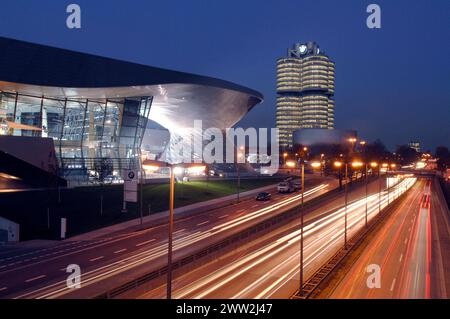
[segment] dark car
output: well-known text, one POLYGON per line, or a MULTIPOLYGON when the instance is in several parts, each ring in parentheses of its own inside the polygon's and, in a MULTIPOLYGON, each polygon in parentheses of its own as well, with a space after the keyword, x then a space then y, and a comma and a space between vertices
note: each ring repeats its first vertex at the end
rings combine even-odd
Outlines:
POLYGON ((262 192, 260 193, 256 196, 256 200, 259 201, 263 201, 270 200, 271 196, 271 194, 266 192, 262 192))

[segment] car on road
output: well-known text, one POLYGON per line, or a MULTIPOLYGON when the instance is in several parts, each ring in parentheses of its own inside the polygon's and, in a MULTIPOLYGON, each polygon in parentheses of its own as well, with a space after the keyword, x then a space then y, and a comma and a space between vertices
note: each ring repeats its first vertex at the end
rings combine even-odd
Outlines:
POLYGON ((265 201, 270 200, 271 196, 271 194, 267 192, 261 192, 256 196, 256 200, 259 201, 265 201))
POLYGON ((290 193, 294 191, 295 191, 294 185, 292 181, 290 180, 288 181, 280 182, 277 187, 278 192, 281 193, 290 193))

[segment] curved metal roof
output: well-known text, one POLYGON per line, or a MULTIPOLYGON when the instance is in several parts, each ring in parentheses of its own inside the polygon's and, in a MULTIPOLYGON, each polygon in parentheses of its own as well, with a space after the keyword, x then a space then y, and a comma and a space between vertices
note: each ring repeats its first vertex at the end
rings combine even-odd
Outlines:
POLYGON ((243 86, 219 79, 133 63, 42 45, 6 38, 0 36, 0 81, 48 87, 73 88, 105 88, 160 85, 167 84, 179 84, 202 85, 236 91, 250 95, 262 101, 263 97, 261 93, 243 86))

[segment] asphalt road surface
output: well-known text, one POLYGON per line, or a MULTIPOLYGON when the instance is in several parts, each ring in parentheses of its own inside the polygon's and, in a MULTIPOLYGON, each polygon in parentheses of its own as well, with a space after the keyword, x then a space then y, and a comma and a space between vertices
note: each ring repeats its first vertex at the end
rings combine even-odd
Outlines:
POLYGON ((435 180, 419 180, 395 210, 370 243, 333 292, 330 298, 396 298, 406 299, 447 298, 449 283, 449 237, 448 210, 443 199, 439 197, 439 186, 435 180), (373 271, 367 272, 369 265, 378 265, 380 270, 379 286, 374 285, 374 277, 369 278, 373 271))
MULTIPOLYGON (((173 298, 288 298, 299 288, 299 256, 300 240, 299 219, 273 231, 219 258, 193 270, 184 272, 176 277, 173 283, 173 298)), ((347 212, 349 238, 365 226, 366 206, 366 200, 364 187, 360 187, 351 193, 347 211, 343 205, 343 196, 328 201, 311 211, 305 211, 304 250, 305 279, 310 276, 344 245, 344 217, 347 212)), ((367 201, 367 215, 369 221, 383 208, 388 204, 388 195, 390 203, 394 202, 399 195, 409 189, 416 182, 416 178, 407 178, 401 181, 388 192, 384 190, 378 194, 378 180, 370 184, 367 201)), ((140 298, 165 298, 166 289, 164 284, 135 297, 140 298)))
MULTIPOLYGON (((65 241, 41 247, 16 251, 0 251, 0 298, 89 298, 134 278, 141 272, 148 272, 165 266, 167 262, 167 224, 157 226, 132 232, 126 231, 87 241, 65 241), (66 284, 67 267, 72 264, 80 265, 81 270, 82 289, 69 289, 66 284)), ((266 202, 258 202, 252 199, 236 204, 177 220, 174 226, 174 258, 177 259, 192 253, 232 234, 237 233, 265 219, 294 207, 299 203, 300 193, 282 195, 274 192, 271 200, 266 202)), ((337 180, 314 176, 306 180, 305 202, 311 200, 337 186, 337 180)))

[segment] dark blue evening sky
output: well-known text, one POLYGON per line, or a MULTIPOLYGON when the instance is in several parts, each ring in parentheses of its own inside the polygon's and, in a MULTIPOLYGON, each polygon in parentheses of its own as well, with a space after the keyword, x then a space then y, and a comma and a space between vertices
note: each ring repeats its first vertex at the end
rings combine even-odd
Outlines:
POLYGON ((356 128, 361 136, 370 140, 380 138, 390 147, 413 140, 420 140, 425 148, 432 149, 438 145, 450 145, 450 0, 409 1, 351 0, 272 1, 254 0, 180 0, 164 1, 142 0, 138 1, 86 0, 59 1, 51 0, 3 0, 0 15, 0 35, 8 37, 112 57, 141 63, 217 77, 251 87, 264 94, 265 102, 254 109, 241 121, 240 126, 273 127, 275 115, 275 63, 294 42, 315 41, 336 63, 336 128, 356 128), (372 31, 366 27, 366 6, 371 3, 380 4, 382 11, 382 29, 372 31), (69 30, 66 26, 66 5, 76 3, 82 7, 82 30, 69 30))

